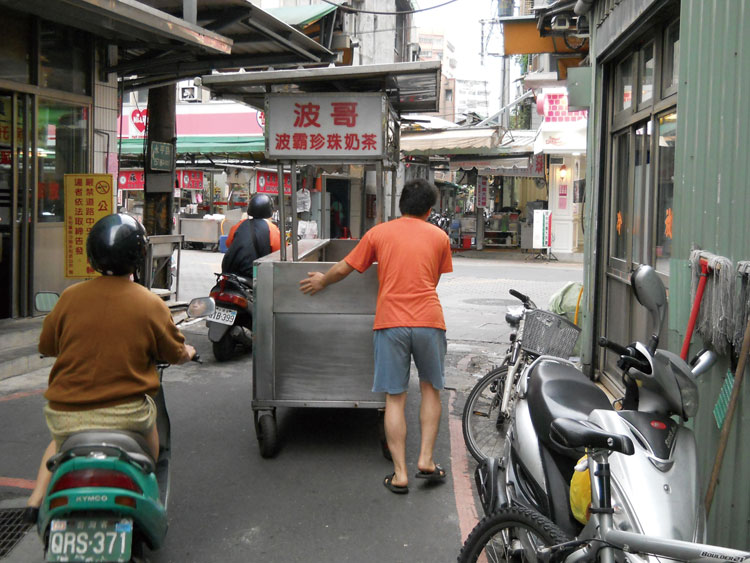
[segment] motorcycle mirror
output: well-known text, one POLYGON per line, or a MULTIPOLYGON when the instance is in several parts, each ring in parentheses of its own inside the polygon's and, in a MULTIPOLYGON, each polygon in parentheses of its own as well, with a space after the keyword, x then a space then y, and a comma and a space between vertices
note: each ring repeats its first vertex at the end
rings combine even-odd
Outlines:
POLYGON ((666 310, 667 300, 666 291, 662 282, 655 270, 650 265, 640 265, 631 275, 631 285, 635 296, 639 303, 647 309, 651 315, 654 326, 655 336, 659 335, 666 310))
POLYGON ((211 315, 215 310, 215 303, 213 299, 209 297, 202 297, 200 298, 195 298, 191 300, 188 306, 188 316, 193 318, 211 315))
POLYGON ((35 309, 39 312, 47 313, 51 311, 59 299, 59 295, 54 292, 39 292, 35 294, 35 309))
POLYGON ((701 375, 709 370, 717 360, 717 354, 711 350, 705 349, 699 352, 690 362, 691 369, 691 373, 696 377, 701 375))

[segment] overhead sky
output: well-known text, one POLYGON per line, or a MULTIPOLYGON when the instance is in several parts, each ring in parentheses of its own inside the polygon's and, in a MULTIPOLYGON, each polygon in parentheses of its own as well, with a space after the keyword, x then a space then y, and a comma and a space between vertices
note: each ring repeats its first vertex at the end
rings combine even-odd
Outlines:
MULTIPOLYGON (((485 56, 483 66, 481 62, 481 27, 480 20, 489 20, 497 15, 497 0, 457 0, 452 3, 441 7, 416 13, 414 17, 414 23, 419 28, 429 28, 435 31, 443 30, 445 36, 455 48, 457 62, 456 77, 463 79, 487 79, 491 86, 490 112, 499 110, 499 94, 501 61, 499 57, 485 56)), ((497 53, 500 49, 499 30, 496 24, 492 31, 492 40, 486 51, 497 53)), ((422 9, 442 4, 447 0, 419 0, 418 8, 422 9)), ((490 28, 489 24, 485 24, 485 33, 489 32, 490 28)))

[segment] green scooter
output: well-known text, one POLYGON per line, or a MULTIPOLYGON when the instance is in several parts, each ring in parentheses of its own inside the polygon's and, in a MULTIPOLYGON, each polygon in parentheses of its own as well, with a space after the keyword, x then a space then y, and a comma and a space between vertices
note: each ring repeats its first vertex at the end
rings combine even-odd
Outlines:
MULTIPOLYGON (((157 407, 157 425, 160 447, 159 457, 155 462, 148 452, 148 446, 143 436, 135 432, 104 430, 88 430, 71 435, 47 464, 52 476, 48 490, 39 511, 37 531, 45 546, 46 561, 83 562, 133 562, 142 560, 144 544, 151 550, 161 548, 168 529, 167 510, 169 497, 170 441, 170 422, 161 386, 154 400, 157 407)), ((214 306, 210 298, 192 300, 187 311, 188 317, 200 317, 180 324, 187 326, 211 313, 214 306)), ((167 364, 156 364, 161 378, 167 364)), ((193 361, 200 361, 197 354, 193 361)))

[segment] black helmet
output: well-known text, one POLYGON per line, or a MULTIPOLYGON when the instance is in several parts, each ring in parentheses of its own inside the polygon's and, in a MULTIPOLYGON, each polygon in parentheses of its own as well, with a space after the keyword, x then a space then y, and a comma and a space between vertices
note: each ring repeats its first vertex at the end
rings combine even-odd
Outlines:
POLYGON ((267 194, 257 193, 252 196, 248 205, 248 215, 256 219, 269 218, 273 215, 273 204, 272 199, 267 194))
POLYGON ((89 262, 94 269, 106 275, 122 275, 133 273, 143 260, 146 254, 147 241, 145 229, 141 223, 132 216, 125 214, 113 214, 104 217, 95 223, 90 232, 87 239, 87 253, 89 262))

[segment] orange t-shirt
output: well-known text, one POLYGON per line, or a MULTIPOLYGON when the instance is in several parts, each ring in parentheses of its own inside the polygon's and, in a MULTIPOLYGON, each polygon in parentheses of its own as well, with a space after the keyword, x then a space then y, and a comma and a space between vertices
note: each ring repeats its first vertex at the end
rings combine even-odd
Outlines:
MULTIPOLYGON (((269 233, 271 249, 271 253, 280 249, 280 229, 269 219, 265 219, 269 227, 269 233)), ((227 237, 226 243, 227 249, 231 246, 237 229, 242 223, 244 220, 236 224, 231 228, 227 237)))
POLYGON ((359 272, 363 272, 377 260, 379 285, 374 326, 374 330, 397 327, 428 327, 446 330, 443 313, 436 289, 441 274, 453 271, 449 237, 441 229, 419 218, 406 216, 376 226, 366 233, 359 243, 345 258, 346 263, 359 272))

